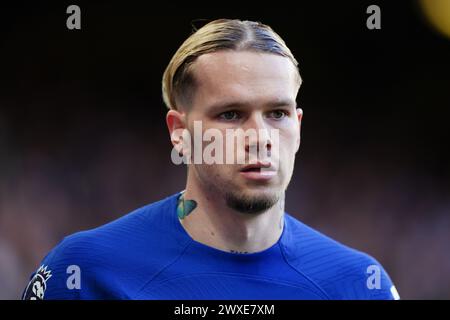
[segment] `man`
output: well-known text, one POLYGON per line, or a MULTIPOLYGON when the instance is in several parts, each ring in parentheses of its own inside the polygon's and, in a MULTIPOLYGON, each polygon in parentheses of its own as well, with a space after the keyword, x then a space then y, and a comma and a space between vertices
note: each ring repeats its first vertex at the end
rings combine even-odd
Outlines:
POLYGON ((284 194, 293 173, 295 155, 299 148, 302 110, 296 106, 296 98, 301 82, 296 60, 281 38, 268 26, 256 22, 220 19, 209 23, 192 34, 175 53, 163 76, 163 98, 169 109, 166 119, 175 153, 184 159, 188 168, 186 189, 161 201, 148 205, 104 226, 67 237, 47 255, 24 293, 24 299, 175 299, 398 299, 395 288, 381 265, 372 257, 347 247, 321 234, 284 212, 284 194), (236 144, 228 140, 211 155, 225 151, 227 157, 244 153, 244 161, 210 161, 194 159, 193 154, 206 148, 205 138, 200 143, 192 136, 199 136, 198 127, 203 137, 207 132, 225 136, 230 132, 254 130, 258 135, 249 135, 236 144))

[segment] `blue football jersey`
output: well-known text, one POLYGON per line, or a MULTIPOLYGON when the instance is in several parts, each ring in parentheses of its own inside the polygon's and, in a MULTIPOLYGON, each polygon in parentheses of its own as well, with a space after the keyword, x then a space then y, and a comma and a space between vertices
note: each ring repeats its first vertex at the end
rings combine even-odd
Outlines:
POLYGON ((371 256, 348 247, 324 235, 285 213, 283 232, 278 241, 271 247, 261 252, 246 254, 226 252, 203 244, 192 239, 180 223, 176 211, 178 198, 181 192, 167 198, 140 208, 112 222, 94 229, 76 233, 65 238, 45 257, 37 270, 32 274, 31 279, 23 294, 23 299, 163 299, 167 300, 214 299, 281 299, 285 300, 300 299, 399 299, 398 295, 388 275, 380 264, 371 256))

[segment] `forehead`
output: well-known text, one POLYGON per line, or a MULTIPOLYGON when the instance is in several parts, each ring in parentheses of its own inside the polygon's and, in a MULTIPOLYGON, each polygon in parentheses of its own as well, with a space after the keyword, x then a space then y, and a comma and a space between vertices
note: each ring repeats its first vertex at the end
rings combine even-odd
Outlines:
POLYGON ((225 100, 237 100, 256 103, 268 100, 287 99, 295 100, 299 85, 297 72, 295 67, 289 59, 275 54, 244 51, 235 51, 227 50, 205 54, 199 57, 192 66, 192 71, 196 81, 196 90, 194 100, 194 105, 200 105, 205 106, 225 100))

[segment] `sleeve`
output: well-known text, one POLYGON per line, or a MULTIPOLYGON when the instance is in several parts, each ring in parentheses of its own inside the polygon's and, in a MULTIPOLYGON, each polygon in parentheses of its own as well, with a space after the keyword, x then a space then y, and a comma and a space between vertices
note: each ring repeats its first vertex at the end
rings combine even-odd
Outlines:
POLYGON ((358 286, 354 285, 355 291, 355 299, 372 300, 399 300, 400 298, 395 286, 388 274, 381 264, 374 258, 369 255, 365 254, 365 258, 361 264, 361 270, 363 273, 362 278, 358 286))
POLYGON ((30 280, 22 295, 22 300, 73 300, 80 299, 81 279, 81 270, 80 265, 83 261, 79 261, 78 255, 74 255, 69 251, 67 237, 47 254, 36 271, 31 275, 30 280))
POLYGON ((396 300, 400 299, 397 291, 388 274, 380 263, 373 257, 365 253, 354 250, 340 256, 334 255, 334 262, 329 262, 333 268, 327 268, 326 276, 322 275, 322 279, 319 283, 327 293, 330 299, 335 300, 396 300))

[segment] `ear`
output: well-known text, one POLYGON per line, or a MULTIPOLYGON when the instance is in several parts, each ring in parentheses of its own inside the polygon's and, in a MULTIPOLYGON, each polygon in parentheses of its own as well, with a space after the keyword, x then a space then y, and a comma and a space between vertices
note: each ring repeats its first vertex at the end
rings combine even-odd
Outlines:
POLYGON ((166 116, 166 122, 170 135, 172 144, 176 151, 181 155, 183 152, 183 133, 186 128, 185 119, 185 113, 182 113, 176 110, 169 110, 166 116))
POLYGON ((296 110, 297 114, 297 117, 299 125, 299 133, 297 137, 296 146, 296 153, 299 149, 301 140, 301 123, 303 115, 303 110, 301 108, 297 108, 296 110))

